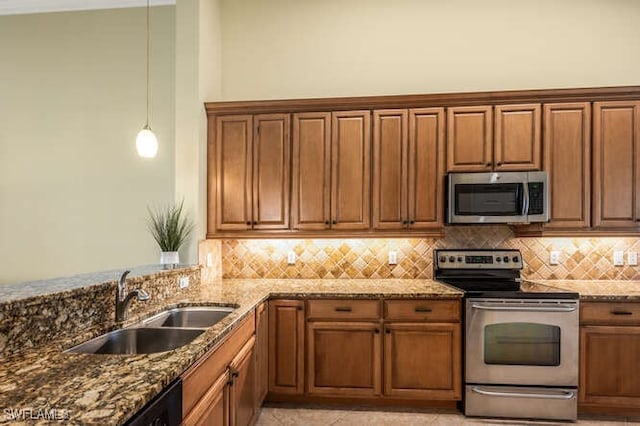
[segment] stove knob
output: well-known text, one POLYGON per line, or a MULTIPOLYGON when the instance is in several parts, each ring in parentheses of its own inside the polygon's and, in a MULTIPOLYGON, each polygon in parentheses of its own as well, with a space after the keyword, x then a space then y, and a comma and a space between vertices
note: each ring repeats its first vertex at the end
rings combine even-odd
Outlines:
POLYGON ((460 255, 457 259, 458 262, 462 262, 463 260, 463 259, 460 255))
POLYGON ((500 257, 496 257, 496 261, 499 262, 503 261, 502 260, 502 258, 500 257))
POLYGON ((504 256, 503 261, 506 263, 508 263, 510 260, 508 256, 504 256))
POLYGON ((512 259, 514 263, 515 261, 515 263, 519 262, 519 258, 518 256, 514 256, 512 259))
POLYGON ((439 260, 440 260, 441 263, 445 263, 446 261, 446 256, 440 256, 439 260))
POLYGON ((455 258, 454 256, 450 256, 449 258, 449 262, 453 262, 451 263, 455 262, 455 258))

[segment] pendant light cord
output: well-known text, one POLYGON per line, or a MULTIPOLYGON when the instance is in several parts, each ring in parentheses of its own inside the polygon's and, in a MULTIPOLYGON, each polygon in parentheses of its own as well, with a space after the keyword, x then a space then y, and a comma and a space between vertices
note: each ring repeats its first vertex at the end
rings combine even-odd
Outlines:
POLYGON ((149 108, 150 76, 150 9, 149 0, 147 0, 146 19, 146 38, 146 81, 147 85, 146 86, 146 127, 149 127, 149 108))

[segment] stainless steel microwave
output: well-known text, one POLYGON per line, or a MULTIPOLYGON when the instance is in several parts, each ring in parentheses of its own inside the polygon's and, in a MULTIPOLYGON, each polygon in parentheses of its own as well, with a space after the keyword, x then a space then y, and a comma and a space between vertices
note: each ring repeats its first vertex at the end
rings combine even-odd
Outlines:
POLYGON ((447 222, 453 224, 525 223, 548 222, 550 213, 548 179, 546 172, 485 172, 483 173, 449 173, 448 178, 448 185, 447 222))

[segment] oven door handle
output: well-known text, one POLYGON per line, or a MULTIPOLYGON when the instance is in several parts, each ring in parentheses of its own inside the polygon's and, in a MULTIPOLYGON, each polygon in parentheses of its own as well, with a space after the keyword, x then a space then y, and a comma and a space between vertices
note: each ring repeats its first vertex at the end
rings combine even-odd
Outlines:
POLYGON ((502 392, 492 391, 486 390, 476 386, 471 387, 473 392, 484 395, 491 396, 504 397, 527 398, 554 399, 558 399, 567 400, 575 398, 577 392, 569 391, 558 391, 558 393, 537 393, 515 392, 502 392))
POLYGON ((523 218, 527 219, 527 223, 528 221, 528 216, 530 200, 529 192, 528 187, 528 180, 522 184, 523 188, 523 201, 522 210, 521 215, 522 213, 523 218))
POLYGON ((497 311, 524 311, 547 312, 572 312, 577 310, 577 306, 567 305, 548 306, 526 305, 500 305, 490 304, 472 303, 472 308, 477 309, 497 311))

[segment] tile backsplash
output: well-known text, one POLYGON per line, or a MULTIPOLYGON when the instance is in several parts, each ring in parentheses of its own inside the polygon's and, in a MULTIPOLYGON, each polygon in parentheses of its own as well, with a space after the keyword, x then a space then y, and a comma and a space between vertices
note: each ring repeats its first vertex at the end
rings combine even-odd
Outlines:
POLYGON ((516 238, 508 226, 458 226, 446 228, 445 238, 439 239, 408 238, 404 239, 312 239, 208 240, 200 243, 200 262, 204 265, 203 272, 213 278, 220 275, 224 278, 432 278, 432 250, 438 248, 515 248, 521 250, 525 263, 524 276, 530 279, 615 279, 640 280, 640 267, 626 265, 626 251, 640 252, 640 238, 516 238), (625 251, 625 266, 613 266, 612 258, 614 249, 625 251), (553 249, 560 252, 560 265, 549 265, 549 254, 553 249), (388 251, 397 251, 397 265, 388 265, 388 251), (287 254, 290 250, 296 253, 296 265, 287 265, 287 254), (213 267, 206 268, 206 253, 212 253, 213 267))

